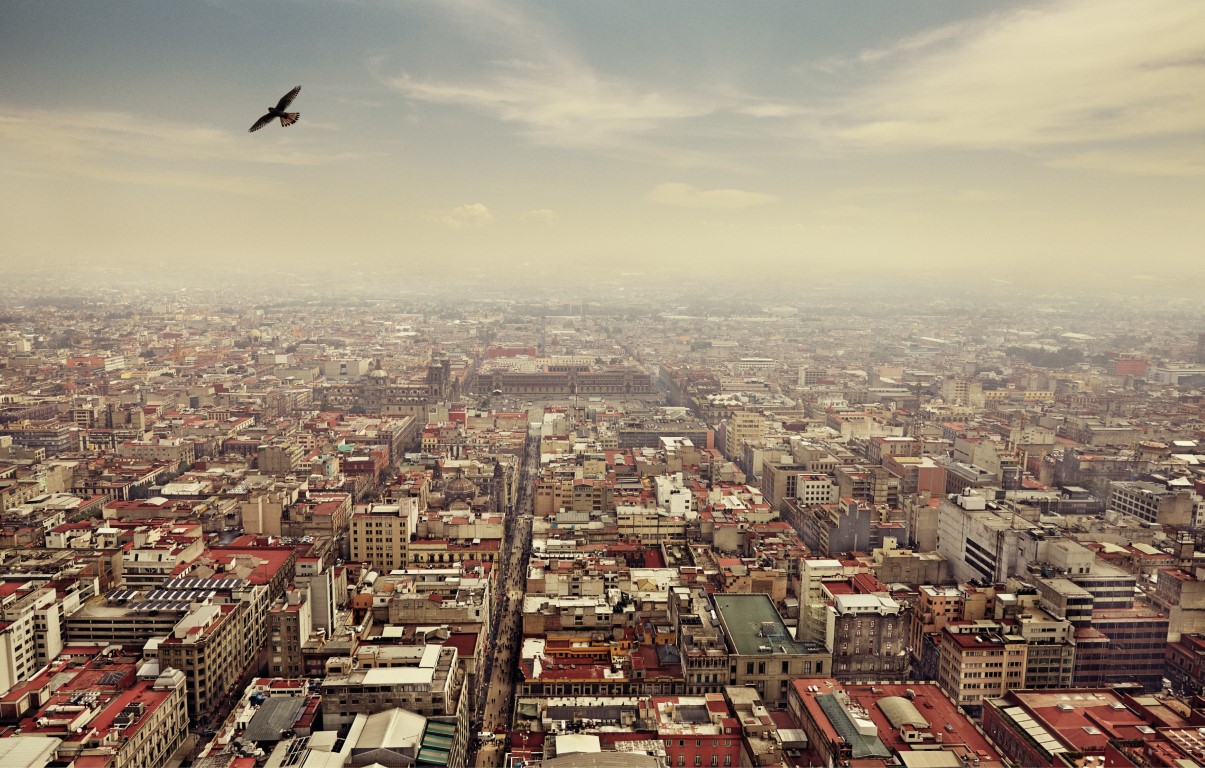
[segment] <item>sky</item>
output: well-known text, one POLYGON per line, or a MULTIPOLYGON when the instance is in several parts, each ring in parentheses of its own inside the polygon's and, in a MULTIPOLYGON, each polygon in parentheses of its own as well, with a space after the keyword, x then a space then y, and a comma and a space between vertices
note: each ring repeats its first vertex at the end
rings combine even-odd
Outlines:
POLYGON ((360 269, 387 275, 430 270, 479 277, 503 272, 538 279, 561 270, 658 275, 709 273, 723 278, 805 286, 827 275, 952 276, 1013 282, 1090 277, 1140 292, 1205 284, 1205 4, 1198 0, 1061 0, 1038 2, 813 0, 809 2, 402 0, 4 1, 0 19, 0 269, 79 267, 127 272, 188 265, 214 271, 360 269), (268 106, 299 83, 298 124, 246 131, 268 106))

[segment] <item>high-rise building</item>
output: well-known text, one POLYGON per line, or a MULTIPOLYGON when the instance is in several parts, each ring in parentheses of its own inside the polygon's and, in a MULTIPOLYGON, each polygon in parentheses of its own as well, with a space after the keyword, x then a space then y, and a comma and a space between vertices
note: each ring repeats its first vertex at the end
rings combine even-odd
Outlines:
MULTIPOLYGON (((909 659, 906 651, 909 615, 904 606, 886 594, 855 594, 840 592, 833 594, 828 613, 827 642, 833 654, 831 675, 842 682, 867 682, 883 680, 903 680, 906 676, 909 659)), ((839 585, 831 584, 826 587, 831 591, 839 585)))
POLYGON ((247 640, 253 634, 247 624, 250 604, 241 602, 236 604, 203 605, 193 611, 174 627, 171 634, 159 644, 158 653, 161 667, 178 669, 185 674, 190 717, 196 720, 202 719, 216 708, 228 689, 238 680, 259 650, 258 644, 247 640))
POLYGON ((311 607, 306 592, 293 589, 288 591, 272 607, 268 614, 269 674, 275 677, 300 677, 305 675, 305 666, 301 647, 310 638, 313 627, 311 607))
POLYGON ((760 439, 765 436, 766 421, 765 417, 761 412, 738 410, 731 413, 726 426, 724 452, 727 457, 734 460, 739 459, 741 454, 741 446, 744 442, 748 442, 760 439))
POLYGON ((51 660, 57 655, 63 644, 55 589, 41 586, 33 582, 7 581, 0 583, 0 685, 0 691, 6 692, 51 660))
POLYGON ((1023 687, 1025 676, 1027 645, 1024 638, 1014 633, 1012 627, 984 620, 950 623, 942 630, 937 682, 956 704, 969 710, 979 707, 985 699, 1002 696, 1005 692, 1023 687))
POLYGON ((1126 609, 1094 610, 1090 627, 1078 627, 1075 632, 1076 652, 1073 678, 1075 687, 1103 687, 1127 683, 1138 683, 1148 692, 1158 691, 1162 688, 1169 624, 1168 617, 1147 608, 1135 607, 1126 609))
POLYGON ((375 571, 389 571, 405 567, 408 560, 408 544, 417 527, 418 499, 400 499, 397 505, 373 505, 354 511, 351 517, 351 560, 357 562, 368 562, 375 571))

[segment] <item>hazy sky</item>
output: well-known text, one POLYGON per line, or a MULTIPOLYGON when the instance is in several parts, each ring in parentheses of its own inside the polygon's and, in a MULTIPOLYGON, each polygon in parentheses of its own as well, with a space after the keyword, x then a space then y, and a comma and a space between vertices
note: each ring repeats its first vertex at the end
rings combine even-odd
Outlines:
POLYGON ((1198 0, 1068 0, 1064 2, 668 2, 553 2, 314 0, 127 1, 3 0, 0 20, 0 267, 79 261, 123 266, 205 261, 244 265, 359 264, 397 270, 430 262, 454 270, 546 270, 592 262, 625 272, 665 265, 772 281, 837 271, 976 273, 1019 281, 1076 268, 1150 285, 1205 279, 1205 2, 1198 0), (268 105, 299 83, 299 124, 246 132, 268 105))

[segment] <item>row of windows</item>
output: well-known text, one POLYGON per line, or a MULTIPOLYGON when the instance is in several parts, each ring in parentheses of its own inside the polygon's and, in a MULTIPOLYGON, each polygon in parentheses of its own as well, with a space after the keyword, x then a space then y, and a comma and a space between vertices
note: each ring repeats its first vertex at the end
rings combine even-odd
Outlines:
MULTIPOLYGON (((680 753, 678 757, 677 766, 686 766, 686 756, 680 753)), ((695 755, 693 766, 703 766, 702 755, 695 755)), ((718 756, 712 754, 709 764, 711 766, 719 766, 718 756)), ((732 766, 732 761, 731 755, 725 755, 724 766, 732 766)))

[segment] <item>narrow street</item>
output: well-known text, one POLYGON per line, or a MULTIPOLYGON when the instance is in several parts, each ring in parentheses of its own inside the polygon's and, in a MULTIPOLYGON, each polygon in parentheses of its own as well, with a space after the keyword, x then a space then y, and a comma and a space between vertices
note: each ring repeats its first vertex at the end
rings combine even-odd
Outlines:
POLYGON ((488 653, 482 677, 488 683, 478 695, 481 731, 491 734, 490 740, 480 743, 471 763, 478 766, 498 766, 503 763, 512 719, 515 680, 522 635, 522 610, 527 562, 530 554, 533 507, 534 476, 539 462, 539 438, 529 438, 526 459, 523 466, 514 517, 508 523, 495 607, 493 643, 488 653))

